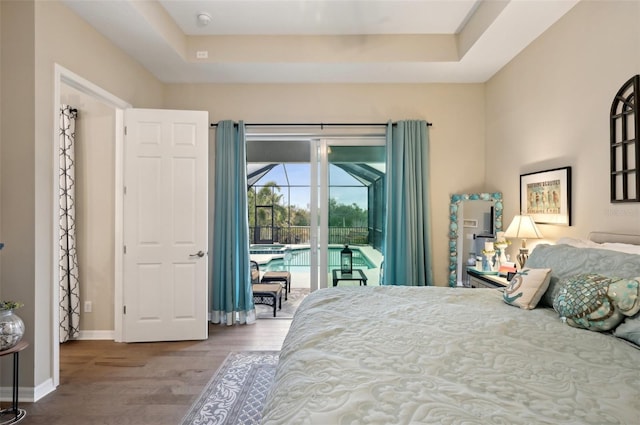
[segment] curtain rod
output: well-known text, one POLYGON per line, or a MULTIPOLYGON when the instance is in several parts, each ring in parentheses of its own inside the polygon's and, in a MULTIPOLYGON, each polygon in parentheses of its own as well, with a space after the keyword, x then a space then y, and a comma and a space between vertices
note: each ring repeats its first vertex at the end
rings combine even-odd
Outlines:
MULTIPOLYGON (((322 130, 326 126, 334 126, 351 127, 364 126, 368 127, 381 126, 387 126, 387 123, 298 123, 300 124, 292 123, 249 123, 245 124, 246 127, 250 126, 273 127, 308 127, 319 126, 322 130)), ((217 123, 210 123, 211 128, 217 127, 217 123)), ((427 122, 426 126, 432 126, 432 122, 427 122)), ((391 125, 395 125, 398 123, 394 123, 391 125)))

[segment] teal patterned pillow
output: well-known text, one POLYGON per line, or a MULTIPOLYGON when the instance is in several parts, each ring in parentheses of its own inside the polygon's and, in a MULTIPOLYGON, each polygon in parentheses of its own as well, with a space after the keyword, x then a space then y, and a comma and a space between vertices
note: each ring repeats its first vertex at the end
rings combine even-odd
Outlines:
POLYGON ((640 310, 640 285, 638 280, 633 280, 608 277, 596 274, 581 274, 563 280, 560 285, 560 289, 553 302, 553 307, 569 325, 596 331, 605 331, 615 328, 627 316, 632 316, 640 310))

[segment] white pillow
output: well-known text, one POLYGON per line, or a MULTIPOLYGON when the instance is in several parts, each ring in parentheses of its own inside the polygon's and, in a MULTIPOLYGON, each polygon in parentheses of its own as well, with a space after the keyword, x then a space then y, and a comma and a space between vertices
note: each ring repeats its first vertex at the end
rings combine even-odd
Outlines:
POLYGON ((621 252, 640 255, 640 245, 636 245, 623 243, 614 243, 610 242, 600 243, 594 242, 589 240, 572 238, 568 237, 564 237, 557 240, 555 244, 564 244, 580 248, 593 248, 604 249, 621 252))
POLYGON ((636 254, 640 255, 640 245, 627 244, 623 243, 603 243, 600 248, 607 249, 632 254, 636 254))
POLYGON ((583 239, 579 239, 567 237, 562 237, 556 241, 556 244, 564 244, 579 248, 599 248, 600 244, 589 240, 583 239))
POLYGON ((507 303, 525 309, 534 309, 546 291, 549 285, 551 277, 551 268, 538 269, 526 268, 526 267, 516 274, 505 288, 503 294, 503 300, 507 303))

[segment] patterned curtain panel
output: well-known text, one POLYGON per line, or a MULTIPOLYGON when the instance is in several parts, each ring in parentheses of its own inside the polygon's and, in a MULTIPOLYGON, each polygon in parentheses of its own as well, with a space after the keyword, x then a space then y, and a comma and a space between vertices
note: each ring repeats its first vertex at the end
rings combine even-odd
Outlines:
POLYGON ((59 212, 60 226, 60 250, 59 269, 60 279, 59 286, 60 314, 60 343, 79 336, 80 303, 75 228, 75 180, 74 149, 76 110, 68 105, 62 105, 60 111, 59 195, 60 208, 59 212))

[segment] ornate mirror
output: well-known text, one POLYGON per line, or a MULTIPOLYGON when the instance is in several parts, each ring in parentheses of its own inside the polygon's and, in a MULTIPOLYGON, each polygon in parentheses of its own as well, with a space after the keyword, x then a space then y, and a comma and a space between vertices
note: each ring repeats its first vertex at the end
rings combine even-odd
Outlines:
POLYGON ((451 195, 450 210, 449 243, 450 258, 449 271, 449 286, 454 287, 458 285, 458 275, 462 270, 467 260, 464 256, 465 233, 464 229, 476 227, 480 233, 484 233, 486 236, 493 235, 497 232, 502 230, 502 216, 503 212, 502 195, 501 191, 491 193, 455 194, 451 195), (481 219, 477 219, 478 215, 490 217, 489 228, 482 228, 481 219), (468 214, 465 218, 465 210, 468 214), (470 214, 473 210, 474 214, 470 214))

